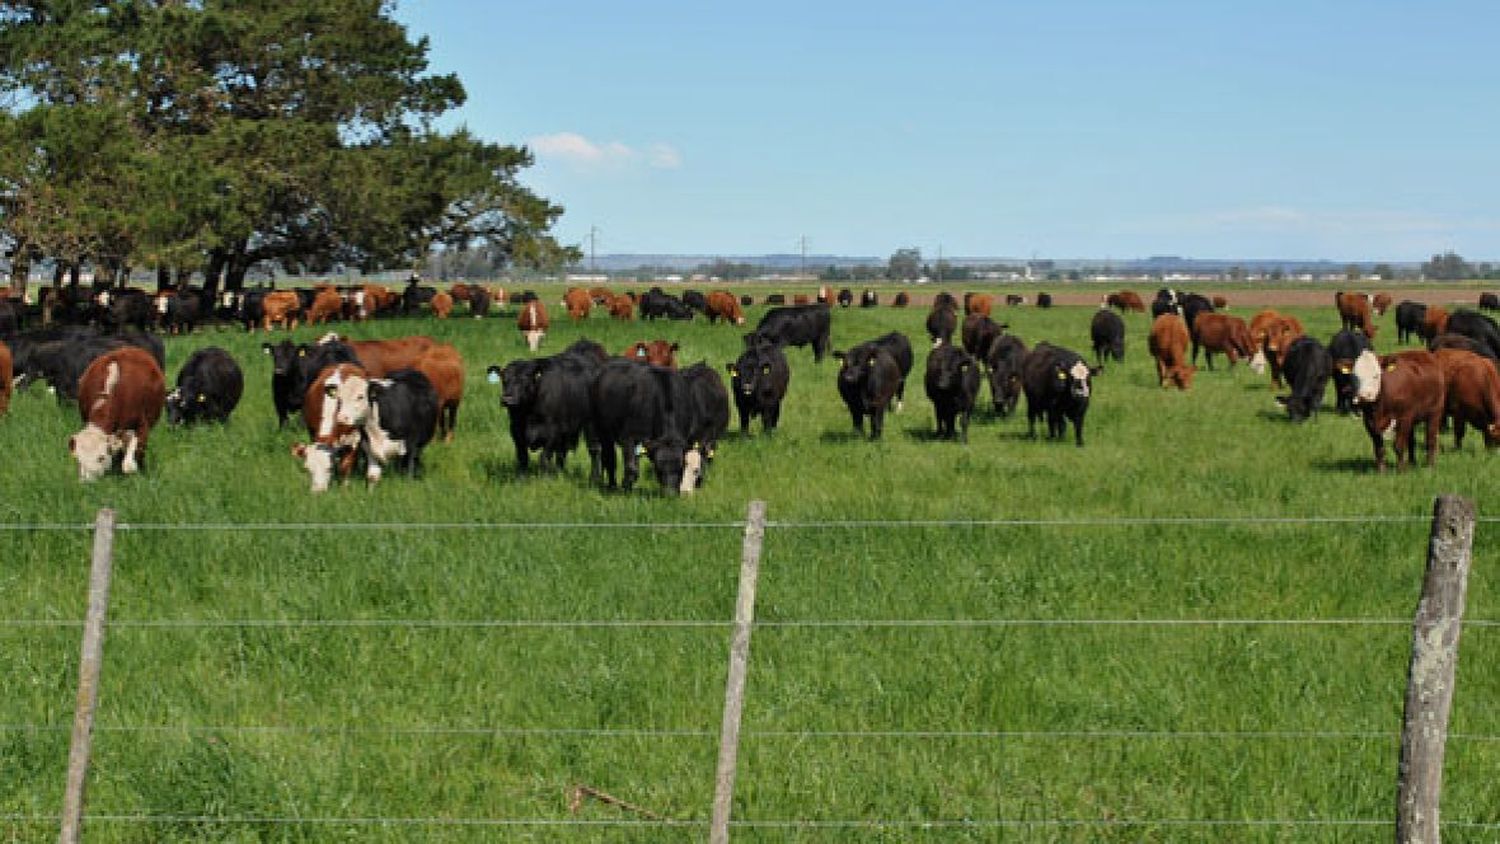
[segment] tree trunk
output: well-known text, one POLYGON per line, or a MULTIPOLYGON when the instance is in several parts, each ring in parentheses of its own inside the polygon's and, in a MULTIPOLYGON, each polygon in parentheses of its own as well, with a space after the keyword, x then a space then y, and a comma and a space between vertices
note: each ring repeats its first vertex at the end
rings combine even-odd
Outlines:
POLYGON ((10 279, 9 292, 12 297, 24 298, 27 289, 30 265, 29 257, 26 255, 24 247, 16 250, 15 257, 12 264, 12 270, 10 279))
MULTIPOLYGON (((63 280, 67 272, 67 265, 60 261, 54 264, 54 273, 52 287, 60 289, 63 284, 63 280)), ((74 282, 75 286, 77 282, 75 276, 74 282)))
POLYGON ((210 252, 208 263, 204 271, 204 288, 206 297, 212 301, 217 301, 220 282, 225 264, 226 256, 222 250, 216 249, 210 252))
POLYGON ((163 264, 158 266, 156 273, 156 284, 158 293, 165 291, 171 287, 171 271, 169 267, 163 264))

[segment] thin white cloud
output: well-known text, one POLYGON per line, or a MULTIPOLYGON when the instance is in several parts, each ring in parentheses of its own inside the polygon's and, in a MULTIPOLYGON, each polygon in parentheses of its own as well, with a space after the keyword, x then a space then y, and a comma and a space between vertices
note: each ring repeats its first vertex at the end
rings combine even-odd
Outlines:
POLYGON ((682 164, 681 154, 673 147, 663 143, 652 143, 643 151, 619 141, 597 142, 572 131, 532 137, 528 143, 539 157, 558 161, 582 168, 617 167, 643 165, 656 169, 679 169, 682 164))

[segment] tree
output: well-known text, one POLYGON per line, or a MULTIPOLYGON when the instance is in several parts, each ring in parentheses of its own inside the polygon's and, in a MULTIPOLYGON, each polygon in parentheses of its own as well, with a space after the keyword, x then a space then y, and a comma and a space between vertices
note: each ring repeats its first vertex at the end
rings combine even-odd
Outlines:
POLYGON ((1471 269, 1461 256, 1450 250, 1444 253, 1433 255, 1432 259, 1423 264, 1421 270, 1423 276, 1428 279, 1435 280, 1462 280, 1472 276, 1471 269))
POLYGON ((1345 279, 1352 282, 1359 281, 1362 277, 1362 270, 1358 264, 1351 263, 1345 266, 1345 279))
POLYGON ((1387 281, 1392 280, 1396 277, 1396 273, 1393 267, 1387 263, 1377 263, 1372 267, 1371 274, 1374 279, 1387 281))
POLYGON ((920 248, 905 248, 896 250, 889 259, 886 271, 887 278, 893 280, 911 280, 920 277, 922 273, 922 264, 920 248))

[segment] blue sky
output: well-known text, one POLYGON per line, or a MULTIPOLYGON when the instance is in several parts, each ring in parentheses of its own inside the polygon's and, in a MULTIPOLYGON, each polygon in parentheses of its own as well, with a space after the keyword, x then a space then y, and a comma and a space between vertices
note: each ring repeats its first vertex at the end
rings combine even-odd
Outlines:
POLYGON ((1126 258, 1162 254, 1196 257, 1417 260, 1450 248, 1471 259, 1500 258, 1500 69, 1494 58, 1500 3, 1309 0, 1244 2, 841 2, 478 2, 474 0, 400 0, 395 16, 431 40, 432 69, 460 74, 470 98, 444 125, 465 125, 489 140, 530 145, 538 158, 524 182, 568 210, 555 229, 564 242, 581 243, 597 225, 599 253, 794 254, 805 236, 810 252, 880 256, 914 245, 926 255, 1126 258))

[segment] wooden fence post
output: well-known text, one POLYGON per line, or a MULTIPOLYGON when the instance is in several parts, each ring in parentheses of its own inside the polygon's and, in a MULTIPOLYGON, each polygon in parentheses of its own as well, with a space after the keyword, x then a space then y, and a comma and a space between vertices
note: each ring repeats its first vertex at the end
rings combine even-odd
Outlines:
POLYGON ((1475 523, 1475 507, 1473 502, 1454 495, 1443 495, 1435 503, 1426 571, 1414 624, 1412 653, 1405 702, 1399 769, 1396 838, 1399 844, 1436 844, 1439 840, 1439 810, 1443 762, 1454 688, 1456 664, 1475 523))
POLYGON ((110 508, 98 510, 94 530, 94 540, 89 584, 88 605, 81 653, 79 682, 59 840, 60 844, 76 844, 80 840, 86 781, 89 764, 94 716, 98 697, 98 686, 102 665, 102 649, 112 567, 112 553, 116 513, 110 508))
POLYGON ((726 689, 710 836, 710 844, 727 844, 742 714, 761 550, 764 536, 766 503, 756 499, 749 504, 742 551, 742 558, 734 630, 731 643, 729 668, 726 689))

